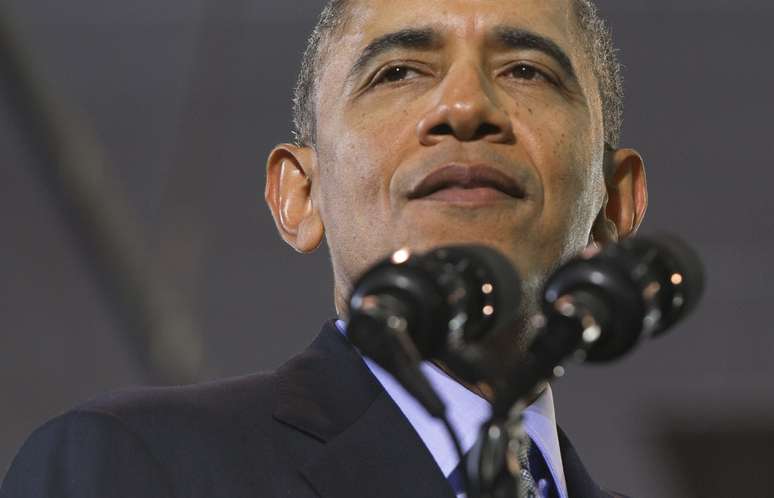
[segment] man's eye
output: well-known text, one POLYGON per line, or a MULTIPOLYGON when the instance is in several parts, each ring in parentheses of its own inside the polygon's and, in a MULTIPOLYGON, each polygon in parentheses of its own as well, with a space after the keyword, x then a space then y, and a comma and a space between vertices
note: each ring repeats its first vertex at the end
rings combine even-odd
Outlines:
POLYGON ((531 65, 523 63, 521 63, 514 66, 508 71, 508 75, 516 79, 518 79, 530 81, 542 79, 553 83, 553 80, 543 72, 531 65))
POLYGON ((419 73, 415 70, 406 66, 394 66, 386 69, 377 75, 374 79, 373 84, 375 85, 383 83, 393 83, 402 81, 416 77, 419 73))

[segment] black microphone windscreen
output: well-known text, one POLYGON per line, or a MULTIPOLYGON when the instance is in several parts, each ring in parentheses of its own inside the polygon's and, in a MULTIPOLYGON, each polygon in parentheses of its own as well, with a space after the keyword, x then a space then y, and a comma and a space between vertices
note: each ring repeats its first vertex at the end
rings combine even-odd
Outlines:
POLYGON ((670 295, 671 303, 666 303, 664 313, 660 325, 654 334, 661 334, 672 325, 683 318, 694 309, 702 297, 705 286, 705 273, 701 259, 694 249, 678 237, 663 233, 631 240, 633 244, 646 244, 656 249, 658 253, 656 258, 666 273, 667 284, 671 286, 673 291, 670 295))

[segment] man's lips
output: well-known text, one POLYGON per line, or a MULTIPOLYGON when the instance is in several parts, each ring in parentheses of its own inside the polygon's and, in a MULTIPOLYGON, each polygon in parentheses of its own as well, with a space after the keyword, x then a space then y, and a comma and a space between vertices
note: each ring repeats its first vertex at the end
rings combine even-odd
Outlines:
POLYGON ((419 199, 420 200, 435 201, 451 203, 474 204, 487 204, 492 202, 514 200, 514 198, 496 189, 489 187, 461 188, 456 186, 442 189, 419 199))
POLYGON ((522 199, 526 196, 524 190, 515 179, 499 170, 489 166, 483 165, 465 166, 467 165, 450 164, 434 171, 424 178, 411 192, 408 197, 411 200, 423 198, 452 202, 457 201, 465 202, 488 201, 500 200, 509 198, 522 199))

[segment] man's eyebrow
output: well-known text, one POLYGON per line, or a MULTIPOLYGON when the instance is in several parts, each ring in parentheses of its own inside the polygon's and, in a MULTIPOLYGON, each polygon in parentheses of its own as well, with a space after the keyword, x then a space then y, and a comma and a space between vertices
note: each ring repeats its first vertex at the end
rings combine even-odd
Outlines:
POLYGON ((567 53, 555 42, 551 39, 526 30, 510 26, 497 26, 494 31, 496 42, 509 48, 518 49, 530 49, 542 52, 555 60, 569 77, 576 81, 578 80, 576 71, 567 53))
POLYGON ((437 47, 440 41, 440 38, 436 31, 430 28, 408 28, 383 35, 374 40, 365 47, 356 61, 348 73, 347 80, 351 80, 360 72, 374 59, 385 52, 399 48, 408 49, 428 50, 437 47))

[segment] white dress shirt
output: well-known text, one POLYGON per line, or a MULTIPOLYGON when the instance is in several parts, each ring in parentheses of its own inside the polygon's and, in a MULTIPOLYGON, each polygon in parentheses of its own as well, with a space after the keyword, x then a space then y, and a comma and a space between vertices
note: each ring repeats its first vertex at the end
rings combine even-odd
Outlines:
MULTIPOLYGON (((366 365, 400 409, 427 447, 443 474, 447 479, 459 463, 459 458, 442 422, 434 418, 388 373, 368 358, 364 357, 366 365)), ((489 402, 466 388, 430 362, 423 362, 421 368, 434 389, 446 406, 449 421, 459 437, 463 452, 467 453, 476 442, 481 425, 489 419, 492 407, 489 402)), ((558 438, 553 399, 552 389, 548 386, 541 396, 523 412, 524 429, 544 457, 558 490, 560 498, 568 498, 558 438)), ((345 335, 346 323, 338 319, 336 326, 345 335)))

